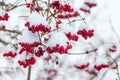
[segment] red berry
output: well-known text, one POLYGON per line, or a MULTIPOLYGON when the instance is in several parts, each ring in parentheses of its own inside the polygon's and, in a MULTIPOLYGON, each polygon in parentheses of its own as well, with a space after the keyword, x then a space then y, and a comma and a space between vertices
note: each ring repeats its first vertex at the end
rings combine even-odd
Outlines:
POLYGON ((31 6, 31 3, 27 3, 26 6, 28 8, 32 7, 31 6))

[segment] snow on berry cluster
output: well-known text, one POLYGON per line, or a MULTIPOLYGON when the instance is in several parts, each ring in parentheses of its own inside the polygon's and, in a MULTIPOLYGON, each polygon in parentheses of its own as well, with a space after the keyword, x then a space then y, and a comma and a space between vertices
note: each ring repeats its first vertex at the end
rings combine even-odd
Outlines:
POLYGON ((79 13, 72 8, 70 4, 66 3, 65 4, 61 4, 59 0, 57 1, 55 1, 50 4, 50 7, 54 9, 54 14, 58 16, 57 17, 61 19, 65 19, 79 16, 79 13), (66 14, 65 15, 65 13, 66 13, 66 14))
POLYGON ((48 24, 44 17, 43 17, 36 12, 32 13, 29 17, 28 20, 25 24, 25 25, 28 29, 30 31, 33 33, 41 31, 40 32, 46 33, 50 32, 51 28, 50 26, 47 26, 48 24), (34 19, 35 18, 37 19, 34 19))
POLYGON ((48 42, 47 41, 47 46, 46 51, 51 54, 52 53, 56 52, 61 54, 65 54, 69 51, 68 50, 72 48, 71 42, 70 44, 69 41, 64 32, 58 32, 56 33, 51 35, 51 36, 48 42))
POLYGON ((34 42, 33 44, 27 43, 19 43, 21 46, 22 47, 19 53, 21 54, 25 51, 29 52, 29 53, 33 54, 33 48, 38 46, 39 44, 39 42, 34 42))
POLYGON ((8 45, 2 52, 3 52, 3 56, 7 58, 15 58, 17 56, 17 52, 16 54, 14 47, 12 45, 8 45))
POLYGON ((39 42, 29 43, 24 43, 20 42, 19 44, 21 45, 21 49, 20 49, 19 53, 22 57, 22 53, 23 55, 27 55, 29 57, 27 58, 22 60, 18 60, 18 63, 25 68, 30 65, 32 65, 36 63, 36 58, 34 57, 39 57, 43 55, 45 51, 40 45, 39 47, 40 43, 39 42))
MULTIPOLYGON (((72 43, 74 42, 78 42, 81 35, 84 40, 86 40, 94 36, 94 30, 92 29, 88 30, 84 29, 86 28, 80 29, 75 26, 68 24, 67 25, 67 21, 71 22, 71 18, 80 16, 79 12, 74 9, 70 4, 66 3, 62 4, 59 0, 55 1, 57 0, 54 1, 45 7, 46 8, 50 7, 49 8, 50 10, 42 8, 43 7, 39 6, 41 8, 41 12, 33 10, 30 13, 28 16, 24 25, 25 26, 20 40, 19 39, 19 44, 20 46, 18 52, 18 53, 13 52, 9 51, 4 53, 3 56, 6 57, 10 57, 15 58, 17 54, 21 57, 24 57, 18 60, 18 64, 23 67, 25 68, 30 65, 34 65, 36 63, 37 59, 38 58, 42 57, 46 53, 51 56, 55 53, 58 54, 65 54, 69 53, 70 49, 72 49, 74 44, 72 43), (63 19, 69 19, 64 22, 63 19), (64 30, 65 28, 66 30, 66 31, 64 30), (65 23, 65 25, 63 24, 65 23)), ((26 7, 31 9, 36 7, 35 4, 33 6, 32 3, 28 3, 27 2, 26 7)), ((0 17, 2 21, 6 20, 7 21, 9 17, 9 16, 6 12, 5 15, 2 17, 0 17)), ((88 63, 79 67, 77 68, 83 69, 89 66, 90 64, 88 63)), ((84 4, 91 6, 89 7, 95 6, 95 5, 86 3, 84 4)))
MULTIPOLYGON (((72 6, 68 3, 60 4, 62 3, 58 0, 57 1, 53 1, 50 5, 51 9, 52 7, 54 11, 54 15, 58 15, 56 16, 61 19, 66 19, 76 17, 80 16, 79 15, 79 11, 74 10, 74 8, 72 8, 72 6)), ((96 6, 98 5, 94 2, 86 1, 85 0, 84 5, 80 8, 80 12, 81 11, 85 13, 91 13, 91 9, 96 6)))
POLYGON ((29 57, 31 58, 24 60, 26 61, 19 61, 21 60, 18 61, 19 65, 24 67, 25 68, 30 65, 31 65, 35 64, 36 60, 34 57, 29 57))
POLYGON ((111 68, 111 65, 105 60, 107 59, 103 59, 105 58, 98 56, 100 57, 96 57, 96 61, 93 63, 94 62, 84 61, 74 66, 76 69, 85 71, 86 72, 91 75, 92 74, 97 74, 97 72, 101 71, 103 69, 107 69, 111 68))
MULTIPOLYGON (((40 22, 39 28, 35 27, 34 28, 30 26, 31 24, 30 22, 26 22, 25 25, 28 28, 22 33, 24 34, 23 37, 20 43, 19 44, 21 45, 21 49, 20 49, 19 53, 22 57, 22 54, 24 54, 28 56, 28 58, 23 60, 19 60, 18 63, 22 66, 26 68, 27 66, 35 64, 36 60, 36 57, 41 57, 46 53, 50 54, 50 55, 54 53, 65 54, 69 53, 69 50, 72 49, 72 45, 71 41, 75 41, 75 42, 79 41, 79 35, 81 35, 85 40, 89 37, 90 39, 93 35, 94 37, 94 30, 88 30, 88 31, 85 29, 82 30, 80 29, 73 33, 70 30, 72 29, 65 31, 66 30, 62 31, 61 32, 62 28, 61 26, 64 26, 59 24, 61 24, 61 22, 58 22, 57 25, 58 27, 58 24, 60 29, 58 31, 54 31, 53 33, 52 29, 46 29, 49 31, 44 31, 46 30, 42 29, 46 27, 40 22), (25 37, 24 35, 26 35, 26 31, 28 35, 26 36, 30 36, 25 42, 25 37), (29 27, 33 29, 35 30, 33 31, 29 30, 28 26, 29 27), (45 38, 47 38, 47 41, 45 41, 45 38), (45 34, 41 36, 42 33, 43 33, 45 34), (35 38, 34 39, 34 40, 31 39, 35 38), (31 37, 30 35, 31 33, 31 37), (32 56, 32 60, 31 58, 32 56), (33 63, 32 61, 33 59, 33 63), (38 33, 40 34, 37 34, 38 33)), ((32 25, 37 25, 35 24, 34 24, 32 25)))

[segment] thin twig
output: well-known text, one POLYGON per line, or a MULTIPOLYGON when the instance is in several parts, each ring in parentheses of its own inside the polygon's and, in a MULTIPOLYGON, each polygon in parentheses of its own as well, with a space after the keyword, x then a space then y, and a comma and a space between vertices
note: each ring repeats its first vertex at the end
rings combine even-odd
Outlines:
POLYGON ((0 38, 0 43, 5 44, 3 45, 8 45, 9 43, 1 39, 0 38))
POLYGON ((16 30, 12 30, 4 29, 0 28, 0 31, 4 31, 8 32, 15 33, 22 35, 22 33, 21 32, 16 30))
POLYGON ((27 80, 30 80, 31 76, 31 64, 28 69, 28 73, 27 80))
POLYGON ((67 53, 70 55, 78 55, 87 54, 92 52, 96 52, 97 50, 97 48, 89 51, 88 51, 80 53, 67 53))

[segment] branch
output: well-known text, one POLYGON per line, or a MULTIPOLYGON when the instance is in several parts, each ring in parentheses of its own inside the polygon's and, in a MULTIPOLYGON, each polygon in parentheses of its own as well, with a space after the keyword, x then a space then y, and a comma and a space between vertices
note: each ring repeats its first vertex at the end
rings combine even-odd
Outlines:
POLYGON ((30 80, 31 74, 31 64, 28 69, 28 73, 27 80, 30 80))
POLYGON ((8 32, 15 33, 22 35, 22 33, 21 32, 16 30, 12 30, 4 29, 0 28, 0 31, 4 31, 8 32))
POLYGON ((108 54, 106 55, 114 61, 110 64, 115 63, 116 67, 117 74, 118 78, 118 80, 120 80, 120 75, 118 62, 116 61, 119 57, 118 55, 118 57, 114 59, 108 54))
POLYGON ((80 53, 67 53, 70 55, 78 55, 87 54, 92 52, 96 52, 98 49, 97 48, 89 51, 88 51, 80 53))
POLYGON ((3 43, 4 45, 8 45, 9 43, 1 39, 0 38, 0 43, 3 43))

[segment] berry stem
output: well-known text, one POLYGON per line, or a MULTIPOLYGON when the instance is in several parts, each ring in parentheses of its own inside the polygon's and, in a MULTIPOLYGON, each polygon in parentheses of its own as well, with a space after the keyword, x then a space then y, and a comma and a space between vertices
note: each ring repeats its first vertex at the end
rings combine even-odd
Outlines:
POLYGON ((95 49, 88 51, 80 53, 67 53, 70 55, 78 55, 87 54, 92 52, 96 52, 98 49, 96 47, 95 49))
POLYGON ((28 69, 28 73, 27 80, 30 80, 31 74, 31 70, 32 66, 30 65, 28 69))

